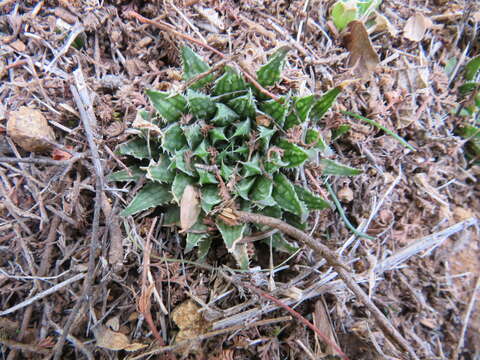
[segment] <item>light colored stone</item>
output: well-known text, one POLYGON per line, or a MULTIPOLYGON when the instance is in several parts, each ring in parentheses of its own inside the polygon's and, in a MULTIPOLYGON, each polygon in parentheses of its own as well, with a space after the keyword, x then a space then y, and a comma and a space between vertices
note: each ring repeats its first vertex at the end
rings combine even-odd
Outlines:
POLYGON ((35 152, 39 152, 47 150, 51 148, 51 144, 49 143, 55 140, 53 129, 49 125, 46 119, 40 111, 36 109, 24 106, 15 111, 11 112, 8 117, 7 126, 7 133, 16 144, 25 150, 35 152))

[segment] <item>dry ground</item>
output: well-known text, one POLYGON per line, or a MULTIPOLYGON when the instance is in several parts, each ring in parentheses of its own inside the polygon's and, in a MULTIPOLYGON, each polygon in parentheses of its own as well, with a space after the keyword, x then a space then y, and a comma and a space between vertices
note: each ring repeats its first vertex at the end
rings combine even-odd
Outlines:
MULTIPOLYGON (((321 93, 345 80, 354 78, 342 39, 327 22, 330 1, 230 1, 101 1, 97 0, 22 1, 0 0, 0 200, 0 350, 3 359, 44 359, 56 353, 59 359, 137 359, 158 346, 147 320, 141 313, 142 305, 151 305, 152 323, 168 345, 176 338, 190 338, 225 327, 234 327, 169 353, 168 358, 229 359, 308 359, 333 358, 335 351, 297 320, 285 318, 289 314, 242 284, 252 283, 287 303, 327 334, 351 359, 405 358, 382 333, 364 306, 308 248, 290 258, 260 245, 253 249, 252 272, 235 272, 235 263, 221 243, 215 243, 205 263, 197 265, 195 252, 183 255, 184 239, 175 230, 158 227, 158 212, 125 219, 116 216, 139 187, 134 184, 105 183, 104 192, 96 194, 100 170, 104 175, 122 167, 122 160, 114 154, 115 146, 129 138, 129 129, 138 108, 149 107, 144 88, 172 89, 180 78, 179 48, 185 40, 125 16, 127 9, 172 24, 177 31, 206 42, 226 54, 235 54, 253 71, 277 47, 288 44, 292 47, 283 81, 275 91, 292 89, 321 93), (29 153, 14 144, 6 133, 8 114, 24 106, 40 109, 55 132, 56 144, 45 153, 29 153), (145 281, 155 286, 141 289, 145 244, 149 231, 153 246, 149 252, 150 274, 145 281), (72 96, 78 90, 88 119, 95 120, 90 135, 81 120, 79 104, 72 96), (68 328, 70 334, 62 348, 61 333, 68 328), (92 146, 98 150, 98 157, 91 155, 92 146)), ((384 1, 379 10, 399 33, 395 35, 386 31, 372 33, 371 39, 381 61, 370 78, 351 83, 324 119, 325 133, 347 122, 353 128, 334 145, 338 160, 366 170, 360 177, 335 179, 334 188, 350 221, 377 240, 354 237, 335 210, 322 211, 311 218, 312 233, 333 250, 338 250, 355 271, 357 281, 422 359, 478 359, 480 355, 480 301, 467 313, 478 286, 480 243, 477 226, 480 204, 478 179, 479 169, 465 160, 462 140, 452 134, 460 119, 454 115, 461 68, 468 58, 478 53, 479 43, 472 15, 479 10, 474 1, 384 1), (384 132, 340 115, 343 109, 366 115, 396 132, 417 149, 409 152, 384 132), (414 43, 401 35, 407 19, 418 11, 433 21, 422 41, 414 43), (460 59, 459 70, 449 77, 444 70, 450 58, 460 59)), ((220 59, 206 49, 189 43, 213 65, 220 59)), ((321 184, 316 191, 327 193, 321 184)))

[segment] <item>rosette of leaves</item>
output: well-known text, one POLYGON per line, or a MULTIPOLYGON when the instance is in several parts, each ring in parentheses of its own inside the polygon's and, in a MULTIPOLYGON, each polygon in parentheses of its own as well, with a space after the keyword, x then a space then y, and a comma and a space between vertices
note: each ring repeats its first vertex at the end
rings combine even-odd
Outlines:
MULTIPOLYGON (((191 84, 183 93, 170 93, 147 89, 146 93, 156 111, 152 115, 141 109, 134 125, 139 128, 139 137, 119 146, 117 152, 139 161, 139 165, 110 175, 110 179, 117 181, 137 180, 144 175, 146 183, 120 215, 127 216, 160 206, 164 214, 164 225, 177 225, 186 236, 186 253, 198 245, 200 258, 205 256, 214 237, 221 236, 227 248, 242 268, 248 268, 249 262, 246 244, 241 241, 243 237, 270 230, 256 225, 238 224, 220 212, 226 207, 256 212, 282 219, 298 227, 304 228, 309 211, 330 208, 330 203, 302 186, 291 181, 289 176, 311 159, 318 159, 324 174, 355 175, 362 172, 321 157, 328 149, 319 131, 304 124, 315 125, 331 106, 340 92, 340 87, 332 89, 322 96, 311 95, 300 97, 289 93, 277 101, 267 97, 250 84, 234 68, 226 66, 216 80, 212 74, 195 81, 190 80, 211 68, 187 46, 182 51, 184 80, 191 84)), ((280 48, 270 58, 268 62, 257 71, 257 82, 267 88, 279 83, 288 48, 280 48)), ((279 232, 263 239, 279 250, 294 251, 295 247, 287 242, 279 232)))

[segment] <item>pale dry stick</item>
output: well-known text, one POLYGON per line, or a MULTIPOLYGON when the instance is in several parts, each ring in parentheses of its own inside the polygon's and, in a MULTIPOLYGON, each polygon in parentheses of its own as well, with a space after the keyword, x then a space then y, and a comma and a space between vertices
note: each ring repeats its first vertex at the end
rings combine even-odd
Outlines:
MULTIPOLYGON (((129 17, 133 17, 139 21, 156 27, 164 31, 170 32, 172 34, 183 39, 196 44, 205 48, 211 51, 223 59, 228 58, 224 54, 211 46, 188 35, 186 35, 178 31, 172 26, 160 20, 156 21, 146 18, 135 12, 130 10, 124 14, 129 17)), ((235 64, 241 69, 245 76, 260 92, 269 97, 277 101, 281 101, 278 97, 267 90, 248 72, 248 70, 243 67, 239 64, 235 64)))
POLYGON ((164 346, 158 348, 139 355, 130 359, 131 360, 138 360, 143 358, 149 356, 166 352, 175 350, 192 344, 193 343, 198 342, 214 337, 241 330, 249 329, 249 328, 261 326, 266 326, 281 322, 291 321, 293 317, 289 316, 283 316, 283 317, 261 320, 251 323, 242 324, 233 326, 218 330, 212 331, 206 333, 191 339, 182 341, 175 344, 174 345, 164 346))
MULTIPOLYGON (((299 24, 298 29, 296 40, 298 42, 300 42, 301 35, 303 30, 303 26, 305 21, 306 20, 302 19, 299 24)), ((306 13, 309 5, 309 0, 304 0, 303 12, 306 13)), ((308 20, 308 17, 307 18, 308 20)))
POLYGON ((81 279, 85 278, 86 274, 80 273, 40 293, 26 300, 21 302, 10 308, 0 312, 0 316, 4 316, 17 311, 45 297, 56 292, 65 287, 81 279))
POLYGON ((79 22, 74 25, 67 39, 62 47, 57 51, 55 49, 55 53, 54 58, 48 65, 45 69, 45 70, 48 74, 55 65, 60 58, 61 57, 66 54, 77 37, 80 34, 85 30, 81 22, 79 22))
POLYGON ((381 261, 376 265, 375 270, 376 273, 382 273, 388 270, 392 270, 396 268, 401 264, 407 261, 412 256, 424 251, 431 251, 438 246, 450 236, 463 230, 471 226, 478 226, 478 219, 473 217, 468 219, 467 219, 438 232, 413 241, 410 245, 397 251, 396 253, 381 261))
POLYGON ((240 211, 233 211, 241 223, 255 223, 275 228, 297 240, 313 250, 318 255, 322 256, 330 266, 332 266, 346 285, 357 297, 371 313, 384 333, 390 336, 400 348, 408 352, 412 359, 419 359, 409 344, 385 316, 373 303, 366 294, 354 280, 349 269, 338 257, 336 253, 323 244, 306 234, 302 231, 290 225, 279 219, 257 214, 240 211))
POLYGON ((72 158, 68 160, 55 160, 47 158, 26 158, 4 157, 0 157, 0 163, 4 162, 7 163, 28 163, 42 165, 50 165, 61 166, 68 165, 72 162, 72 158))
POLYGON ((68 335, 75 318, 86 308, 83 305, 85 300, 91 301, 93 280, 94 280, 96 253, 98 246, 98 238, 102 196, 104 185, 103 171, 96 143, 95 142, 92 127, 92 122, 95 123, 97 122, 90 119, 78 92, 75 86, 71 85, 70 89, 73 95, 74 100, 80 113, 81 120, 83 125, 91 154, 96 178, 96 184, 95 188, 96 192, 92 225, 87 275, 85 279, 82 294, 76 303, 64 326, 63 331, 55 347, 54 354, 54 360, 59 360, 62 353, 63 346, 68 335))
POLYGON ((172 1, 168 4, 173 7, 173 8, 182 18, 201 40, 205 43, 207 43, 207 41, 202 35, 194 24, 190 21, 186 15, 173 4, 173 1, 172 1))
POLYGON ((11 351, 16 350, 34 353, 45 355, 51 352, 47 349, 43 347, 37 345, 29 344, 22 343, 14 340, 7 339, 3 337, 0 336, 0 344, 13 349, 14 350, 11 351))
POLYGON ((476 280, 476 284, 473 291, 466 311, 463 320, 463 324, 460 337, 456 348, 452 357, 452 359, 459 359, 461 349, 464 344, 464 340, 469 321, 473 310, 477 295, 477 293, 480 288, 480 274, 476 280))

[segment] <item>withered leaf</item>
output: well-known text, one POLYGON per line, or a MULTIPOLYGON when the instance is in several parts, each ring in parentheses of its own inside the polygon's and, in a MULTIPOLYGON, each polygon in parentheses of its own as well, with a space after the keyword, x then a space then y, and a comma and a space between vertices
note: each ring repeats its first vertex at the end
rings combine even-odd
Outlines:
POLYGON ((412 41, 418 42, 422 40, 427 30, 432 24, 431 19, 427 18, 421 13, 417 12, 407 20, 404 29, 404 34, 403 32, 404 37, 412 41))
POLYGON ((355 72, 364 78, 374 71, 379 62, 379 58, 371 43, 366 29, 362 21, 356 20, 350 22, 348 26, 349 33, 346 35, 345 40, 346 46, 350 53, 348 64, 352 67, 355 67, 355 72))
POLYGON ((192 185, 187 185, 183 193, 180 203, 180 225, 183 232, 189 230, 196 222, 200 214, 201 209, 200 204, 199 193, 197 189, 192 185))
POLYGON ((127 336, 119 332, 112 331, 106 326, 101 325, 94 329, 94 334, 97 342, 96 346, 100 347, 115 351, 125 350, 128 351, 136 351, 147 346, 143 344, 137 343, 130 343, 130 342, 127 336))

